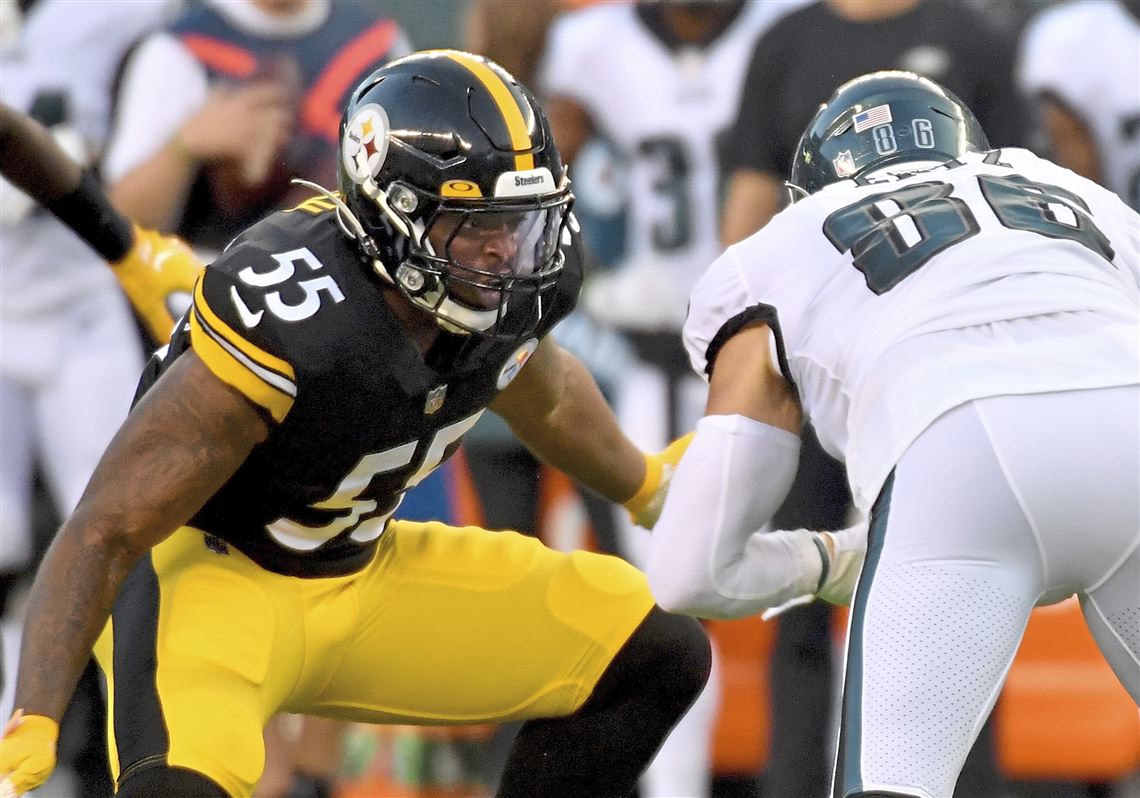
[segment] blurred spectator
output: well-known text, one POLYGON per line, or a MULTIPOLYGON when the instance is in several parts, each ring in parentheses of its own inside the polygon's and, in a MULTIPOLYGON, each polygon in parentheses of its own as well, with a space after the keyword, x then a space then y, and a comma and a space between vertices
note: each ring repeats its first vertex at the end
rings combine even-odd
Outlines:
MULTIPOLYGON (((188 8, 163 30, 146 38, 125 62, 118 93, 114 132, 104 164, 112 198, 120 209, 140 223, 178 233, 203 254, 219 252, 235 234, 270 211, 312 195, 311 191, 290 185, 295 176, 335 186, 339 123, 350 92, 364 77, 391 59, 410 51, 401 27, 363 4, 314 0, 208 0, 188 8)), ((308 717, 294 737, 295 724, 271 723, 266 734, 269 755, 258 795, 323 798, 332 794, 344 724, 308 717)))
MULTIPOLYGON (((103 261, 71 231, 6 181, 0 185, 0 436, 0 610, 4 615, 4 654, 10 663, 18 656, 19 618, 13 607, 4 607, 16 582, 33 570, 38 547, 33 539, 36 500, 32 481, 37 465, 51 494, 53 516, 65 517, 76 504, 101 453, 126 415, 143 361, 137 327, 115 279, 103 261)), ((125 52, 136 39, 160 23, 172 3, 99 1, 77 4, 59 0, 40 0, 22 20, 14 3, 4 7, 4 48, 0 55, 0 100, 45 124, 72 158, 86 164, 98 156, 107 137, 112 79, 125 52)), ((93 669, 82 681, 61 733, 61 770, 50 788, 52 795, 110 795, 102 738, 102 701, 93 669)), ((11 692, 6 692, 0 712, 10 713, 11 692)))
POLYGON ((513 0, 473 0, 464 21, 464 42, 468 50, 493 58, 528 88, 537 89, 536 74, 544 49, 548 28, 555 18, 568 5, 561 0, 529 0, 525 4, 513 0))
MULTIPOLYGON (((743 239, 763 226, 784 204, 784 188, 799 135, 817 109, 838 85, 860 74, 880 69, 906 69, 927 75, 956 92, 978 116, 995 146, 1022 144, 1025 111, 1013 83, 1014 49, 1012 39, 991 28, 986 19, 964 3, 927 0, 819 0, 780 19, 755 46, 736 122, 724 146, 728 187, 720 236, 726 245, 743 239)), ((829 607, 818 603, 789 611, 780 619, 773 665, 772 716, 783 727, 774 733, 764 792, 773 798, 805 798, 826 793, 831 728, 829 707, 823 700, 834 688, 829 607)), ((845 525, 850 501, 845 475, 840 465, 822 451, 810 426, 805 426, 799 471, 790 495, 772 523, 779 528, 840 529, 845 525)), ((962 795, 993 796, 1001 787, 992 752, 992 736, 987 724, 958 785, 962 795)))
POLYGON ((179 233, 194 246, 219 251, 237 231, 271 210, 309 192, 294 192, 288 182, 294 176, 329 184, 335 181, 337 129, 349 91, 367 74, 390 59, 409 51, 404 35, 395 21, 379 18, 364 4, 311 0, 209 0, 186 11, 165 30, 146 39, 126 62, 119 94, 114 133, 104 166, 116 205, 139 222, 179 233))
POLYGON ((1054 161, 1111 189, 1135 209, 1140 209, 1140 2, 1136 0, 1084 0, 1057 6, 1041 13, 1027 26, 1022 43, 1018 76, 1023 91, 1037 102, 1047 148, 1054 161))
MULTIPOLYGON (((713 2, 604 4, 561 17, 551 28, 541 79, 547 109, 562 153, 574 176, 585 145, 600 136, 615 150, 628 197, 624 257, 612 271, 589 277, 584 298, 589 313, 626 334, 638 357, 617 385, 617 415, 625 431, 641 446, 657 450, 694 425, 703 408, 704 384, 690 372, 679 335, 690 287, 720 251, 717 229, 720 184, 717 167, 717 141, 736 114, 749 54, 761 32, 796 3, 746 3, 739 0, 713 2)), ((643 793, 647 796, 708 796, 711 787, 710 736, 719 697, 716 678, 670 737, 643 780, 643 793)), ((642 566, 647 552, 646 531, 633 528, 621 513, 622 555, 642 566)), ((591 182, 575 180, 582 206, 589 206, 591 182)))
POLYGON ((985 18, 961 3, 924 0, 821 0, 784 17, 758 44, 752 59, 739 116, 728 142, 725 167, 730 176, 722 227, 724 244, 736 242, 763 226, 782 206, 783 188, 799 133, 835 87, 860 74, 880 69, 907 69, 933 78, 954 92, 971 107, 997 147, 1024 143, 1024 108, 1013 82, 1014 42, 993 30, 985 18))

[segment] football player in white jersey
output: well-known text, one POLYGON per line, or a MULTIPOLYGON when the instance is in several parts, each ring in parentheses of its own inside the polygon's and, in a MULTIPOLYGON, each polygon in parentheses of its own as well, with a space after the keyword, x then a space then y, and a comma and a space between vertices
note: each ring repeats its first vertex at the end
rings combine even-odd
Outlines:
MULTIPOLYGON (((76 236, 48 214, 33 210, 31 202, 6 182, 0 191, 3 219, 0 225, 0 360, 0 434, 4 441, 0 472, 0 571, 26 567, 30 552, 28 540, 32 462, 37 448, 42 457, 45 474, 61 514, 71 510, 106 443, 127 412, 142 357, 129 311, 105 265, 76 236)), ((44 0, 29 14, 13 47, 0 55, 0 100, 20 110, 31 112, 62 138, 73 157, 87 161, 106 135, 110 86, 118 60, 133 38, 158 21, 159 4, 70 3, 44 0)))
POLYGON ((1135 209, 1140 209, 1140 13, 1139 0, 1086 0, 1058 5, 1043 12, 1031 22, 1023 36, 1018 76, 1022 89, 1040 102, 1041 120, 1052 156, 1058 163, 1102 184, 1126 200, 1135 209))
MULTIPOLYGON (((75 504, 99 456, 127 411, 142 359, 136 326, 116 283, 117 277, 149 280, 150 262, 142 270, 135 243, 143 242, 153 254, 159 239, 134 232, 125 219, 110 225, 106 216, 84 215, 94 209, 92 190, 102 196, 92 175, 80 182, 81 169, 66 156, 86 162, 97 154, 105 135, 110 112, 108 97, 117 62, 132 39, 159 20, 164 3, 74 3, 40 0, 22 20, 14 2, 3 11, 0 57, 0 168, 13 182, 0 181, 0 475, 0 592, 6 597, 32 563, 33 463, 39 462, 57 512, 64 516, 75 504), (93 250, 86 232, 122 261, 113 273, 93 250), (32 113, 51 128, 55 142, 17 110, 32 113), (61 222, 35 204, 17 185, 70 221, 61 222), (80 230, 70 224, 79 215, 87 220, 80 230), (69 166, 67 173, 46 168, 52 164, 69 166), (41 158, 38 151, 50 147, 54 154, 41 158)), ((7 612, 3 626, 9 664, 18 654, 18 620, 7 612)), ((51 784, 55 794, 67 794, 66 777, 51 784)), ((0 705, 11 707, 11 694, 5 692, 0 705)))
MULTIPOLYGON (((617 388, 614 407, 624 430, 641 445, 662 447, 695 424, 704 401, 704 384, 688 371, 679 337, 688 294, 699 274, 720 252, 717 213, 720 192, 717 141, 736 116, 748 61, 755 42, 772 21, 798 3, 746 3, 741 0, 711 2, 601 4, 561 17, 552 27, 540 76, 555 133, 573 175, 576 156, 591 136, 601 135, 615 151, 621 167, 621 193, 640 199, 626 205, 624 256, 612 271, 595 274, 584 287, 584 305, 592 316, 628 335, 637 357, 617 388)), ((709 791, 709 736, 718 696, 715 672, 708 689, 671 737, 642 782, 646 796, 707 795, 709 791)), ((624 555, 644 568, 649 537, 620 514, 616 521, 624 555)), ((590 201, 583 181, 583 202, 590 201)))
MULTIPOLYGON (((678 468, 654 535, 649 577, 658 602, 668 609, 709 617, 745 616, 772 604, 760 529, 782 501, 796 467, 801 420, 810 417, 825 448, 846 462, 855 501, 871 518, 867 555, 853 600, 834 795, 950 797, 967 751, 998 695, 1032 608, 1077 594, 1093 637, 1132 698, 1140 704, 1140 449, 1140 263, 1137 214, 1107 189, 1021 149, 991 150, 972 112, 941 86, 911 73, 878 72, 848 82, 817 113, 798 145, 790 187, 799 200, 715 262, 694 289, 684 337, 693 365, 711 381, 706 415, 678 468)), ((801 540, 806 592, 811 589, 808 563, 819 563, 816 547, 801 540)))

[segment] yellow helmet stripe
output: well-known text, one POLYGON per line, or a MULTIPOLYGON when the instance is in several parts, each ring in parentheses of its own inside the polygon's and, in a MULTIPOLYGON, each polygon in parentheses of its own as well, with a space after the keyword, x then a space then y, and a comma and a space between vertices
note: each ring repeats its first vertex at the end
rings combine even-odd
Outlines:
MULTIPOLYGON (((528 150, 533 146, 522 110, 504 81, 491 69, 480 61, 465 53, 458 51, 447 51, 446 55, 472 72, 488 90, 500 110, 509 133, 513 150, 528 150)), ((517 171, 534 169, 534 155, 529 154, 515 156, 515 167, 517 171)))

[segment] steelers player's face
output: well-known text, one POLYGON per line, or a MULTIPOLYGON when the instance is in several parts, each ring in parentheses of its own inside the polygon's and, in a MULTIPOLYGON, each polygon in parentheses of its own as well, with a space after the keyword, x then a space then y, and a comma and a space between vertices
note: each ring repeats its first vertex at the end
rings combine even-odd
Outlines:
POLYGON ((477 309, 489 309, 499 306, 502 296, 501 286, 503 277, 528 273, 533 269, 520 263, 519 255, 527 213, 511 212, 498 213, 488 212, 471 213, 441 212, 428 230, 428 239, 436 254, 447 258, 452 265, 446 282, 449 295, 464 304, 477 309))

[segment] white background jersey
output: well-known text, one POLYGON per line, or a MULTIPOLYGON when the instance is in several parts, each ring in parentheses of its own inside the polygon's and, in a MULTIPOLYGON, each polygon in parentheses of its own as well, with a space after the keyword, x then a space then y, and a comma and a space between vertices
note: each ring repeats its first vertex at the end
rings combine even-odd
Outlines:
MULTIPOLYGON (((40 0, 26 20, 15 48, 0 55, 0 100, 26 113, 47 94, 60 93, 69 111, 64 127, 70 127, 71 155, 83 161, 97 156, 108 134, 111 87, 118 65, 127 48, 144 32, 158 23, 171 4, 165 0, 87 0, 83 2, 40 0)), ((0 224, 0 314, 33 315, 46 307, 71 301, 96 287, 115 287, 113 275, 90 249, 46 212, 34 211, 19 220, 0 224)))
POLYGON ((792 380, 826 450, 846 461, 857 504, 865 511, 873 502, 886 475, 916 436, 943 412, 972 398, 1140 383, 1140 218, 1112 193, 1025 150, 1011 149, 984 155, 966 155, 959 164, 860 187, 850 180, 831 186, 783 211, 761 231, 730 249, 710 268, 694 290, 684 338, 695 369, 704 373, 709 346, 727 323, 764 305, 775 308, 786 377, 792 380), (858 259, 848 250, 857 241, 858 259))
POLYGON ((1140 22, 1113 0, 1085 0, 1060 5, 1043 13, 1032 22, 1024 34, 1019 79, 1024 90, 1031 95, 1050 93, 1085 121, 1099 148, 1105 184, 1128 202, 1133 208, 1140 209, 1140 22))
POLYGON ((546 96, 565 96, 586 108, 598 130, 615 144, 628 171, 629 213, 626 250, 630 263, 650 263, 659 288, 669 287, 677 326, 682 321, 688 292, 703 269, 720 251, 718 235, 719 177, 715 139, 734 123, 747 67, 756 39, 776 18, 803 3, 795 1, 749 3, 732 25, 706 48, 686 47, 672 50, 642 22, 633 3, 603 4, 561 17, 550 30, 541 81, 546 96))

